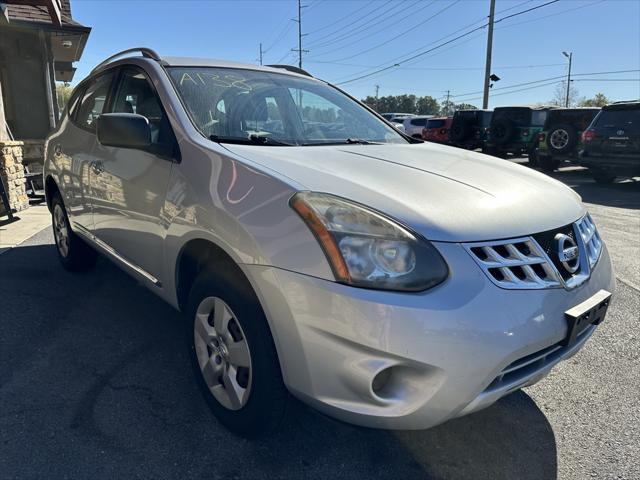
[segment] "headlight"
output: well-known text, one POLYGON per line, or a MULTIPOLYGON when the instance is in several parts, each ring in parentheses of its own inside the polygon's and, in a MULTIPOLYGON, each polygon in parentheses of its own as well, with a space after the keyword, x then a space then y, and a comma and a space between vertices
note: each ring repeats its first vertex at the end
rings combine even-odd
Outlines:
POLYGON ((436 249, 427 240, 423 239, 396 222, 376 212, 354 203, 328 194, 309 192, 301 192, 293 196, 290 203, 292 207, 302 218, 317 238, 331 266, 337 281, 350 285, 369 288, 408 291, 420 291, 433 287, 446 279, 448 272, 446 264, 436 249))

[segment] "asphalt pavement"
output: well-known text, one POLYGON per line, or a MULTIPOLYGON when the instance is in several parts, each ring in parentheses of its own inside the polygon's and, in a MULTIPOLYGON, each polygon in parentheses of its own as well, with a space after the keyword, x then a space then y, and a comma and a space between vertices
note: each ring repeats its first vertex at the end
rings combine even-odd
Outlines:
POLYGON ((329 419, 295 402, 282 429, 270 438, 248 441, 226 432, 210 414, 194 383, 185 348, 183 320, 178 313, 103 258, 92 273, 72 274, 64 271, 57 260, 50 228, 0 256, 0 478, 79 478, 274 479, 278 478, 331 479, 568 479, 640 479, 640 181, 605 186, 595 185, 582 170, 564 169, 553 176, 575 188, 587 204, 611 252, 618 280, 617 292, 606 319, 580 354, 558 366, 543 382, 507 397, 488 409, 426 431, 394 432, 358 428, 329 419))

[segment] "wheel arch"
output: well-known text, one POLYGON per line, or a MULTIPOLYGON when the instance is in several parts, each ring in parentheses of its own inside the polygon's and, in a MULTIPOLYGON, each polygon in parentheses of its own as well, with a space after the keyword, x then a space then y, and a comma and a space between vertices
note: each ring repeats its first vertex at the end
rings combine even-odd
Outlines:
POLYGON ((56 193, 61 194, 61 192, 55 180, 52 175, 48 175, 45 180, 44 186, 45 194, 45 199, 48 208, 50 212, 52 207, 51 202, 53 197, 56 193))
POLYGON ((177 257, 175 269, 175 284, 177 305, 180 311, 185 311, 190 291, 196 278, 201 273, 206 270, 217 272, 231 273, 235 278, 251 287, 255 295, 251 282, 243 270, 227 251, 211 240, 199 237, 188 240, 181 248, 177 257))

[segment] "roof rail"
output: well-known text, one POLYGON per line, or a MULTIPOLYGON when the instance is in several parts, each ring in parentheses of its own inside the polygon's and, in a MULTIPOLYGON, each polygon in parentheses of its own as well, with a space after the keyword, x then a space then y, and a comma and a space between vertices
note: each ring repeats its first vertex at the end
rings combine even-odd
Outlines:
POLYGON ((279 64, 274 64, 270 65, 264 65, 267 67, 282 69, 295 73, 307 76, 313 78, 314 78, 310 73, 300 68, 291 65, 279 64))
POLYGON ((141 53, 143 57, 152 59, 156 61, 160 62, 161 60, 160 56, 153 50, 148 48, 142 47, 138 47, 125 50, 115 54, 109 57, 99 64, 92 70, 90 74, 92 74, 100 69, 117 58, 129 53, 136 52, 141 53))

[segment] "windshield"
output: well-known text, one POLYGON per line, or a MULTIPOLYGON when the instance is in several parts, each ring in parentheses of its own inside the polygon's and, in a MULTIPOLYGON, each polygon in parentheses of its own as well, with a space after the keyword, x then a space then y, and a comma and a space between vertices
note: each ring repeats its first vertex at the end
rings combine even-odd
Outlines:
POLYGON ((408 143, 405 139, 392 128, 356 102, 332 87, 315 80, 296 77, 291 75, 249 70, 212 67, 170 67, 169 74, 196 127, 206 136, 218 142, 255 143, 266 145, 317 145, 343 143, 408 143))
POLYGON ((436 119, 434 120, 428 120, 426 125, 428 129, 439 128, 444 126, 445 124, 445 120, 443 119, 436 119))
POLYGON ((612 110, 603 110, 597 120, 596 126, 599 127, 613 129, 621 129, 627 132, 636 132, 640 131, 640 108, 634 110, 630 109, 612 110))

